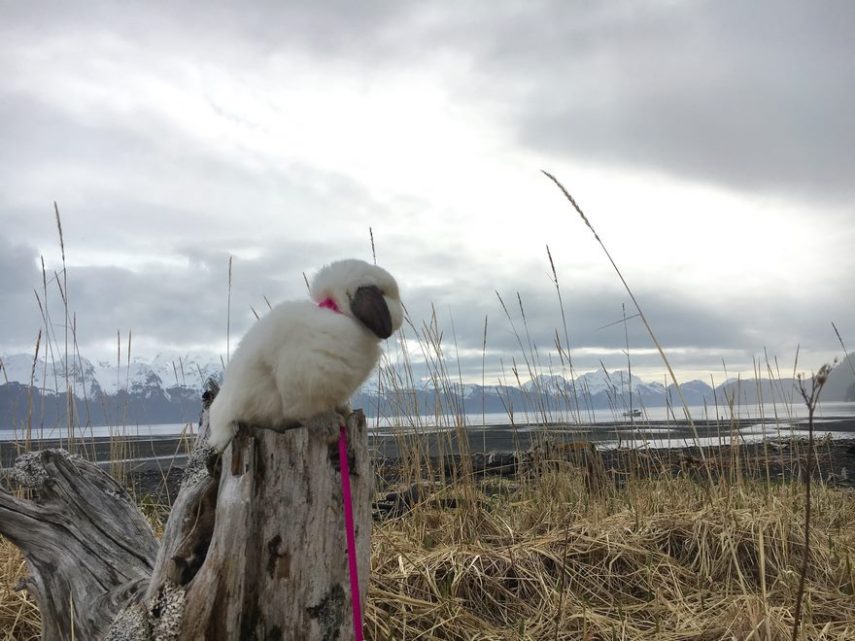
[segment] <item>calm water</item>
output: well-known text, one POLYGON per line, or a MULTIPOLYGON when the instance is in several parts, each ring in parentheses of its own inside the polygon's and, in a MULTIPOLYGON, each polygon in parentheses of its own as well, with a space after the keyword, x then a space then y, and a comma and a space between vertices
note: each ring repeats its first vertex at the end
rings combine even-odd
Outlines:
MULTIPOLYGON (((96 437, 127 437, 162 438, 172 438, 186 432, 190 434, 195 434, 197 426, 195 424, 171 423, 167 424, 145 425, 120 427, 110 426, 99 426, 80 428, 76 428, 73 433, 74 437, 84 439, 96 437)), ((47 439, 68 439, 68 431, 65 426, 40 429, 32 428, 32 439, 36 440, 47 439)), ((14 441, 26 438, 26 433, 20 428, 1 428, 0 433, 0 441, 14 441)))
MULTIPOLYGON (((629 429, 629 418, 608 410, 585 411, 581 415, 582 424, 601 425, 602 429, 595 429, 597 439, 605 443, 609 434, 616 435, 615 428, 605 426, 618 422, 627 424, 619 428, 621 442, 627 444, 630 436, 643 434, 641 441, 659 447, 668 446, 667 441, 673 440, 674 433, 681 431, 677 422, 684 420, 682 409, 656 408, 645 409, 642 416, 634 419, 634 429, 629 429)), ((747 441, 800 433, 799 424, 807 418, 807 409, 802 405, 789 406, 767 404, 734 407, 735 418, 758 423, 741 428, 740 432, 747 441)), ((196 424, 173 423, 120 427, 102 426, 78 428, 74 431, 75 438, 111 437, 140 437, 156 439, 176 436, 184 432, 195 435, 196 424)), ((450 415, 430 416, 368 418, 369 429, 378 436, 391 435, 402 431, 434 432, 456 427, 460 418, 450 415)), ((471 414, 462 417, 465 425, 473 430, 485 426, 506 426, 512 424, 520 431, 535 429, 542 423, 542 416, 533 412, 518 412, 511 417, 506 413, 471 414)), ((844 419, 855 419, 855 403, 825 403, 818 410, 816 416, 816 433, 823 434, 823 422, 844 419)), ((699 421, 719 419, 726 422, 730 417, 729 410, 721 409, 717 418, 715 408, 689 407, 692 418, 699 421)), ((32 439, 56 439, 69 437, 65 426, 33 430, 32 439)), ((0 428, 0 441, 15 441, 26 437, 20 428, 0 428)), ((548 416, 550 422, 577 424, 576 417, 565 413, 554 412, 548 416)), ((855 433, 836 431, 835 436, 855 439, 855 433)), ((718 436, 703 436, 704 440, 708 438, 718 440, 718 436)), ((684 439, 678 436, 679 445, 684 439)))
MULTIPOLYGON (((734 406, 733 417, 744 420, 777 420, 782 422, 806 420, 808 415, 807 408, 801 404, 791 407, 780 404, 734 406)), ((512 417, 507 413, 468 414, 464 417, 466 426, 497 425, 507 425, 513 423, 517 425, 540 424, 543 416, 535 412, 516 412, 512 417)), ((436 426, 456 426, 457 418, 452 415, 423 415, 418 417, 369 417, 368 424, 373 427, 407 426, 415 423, 419 427, 436 426)), ((633 420, 643 425, 681 421, 686 420, 682 408, 655 407, 642 409, 642 416, 633 420)), ((855 418, 855 403, 838 403, 824 403, 819 407, 815 416, 815 420, 855 418)), ((630 421, 623 413, 605 409, 582 411, 579 417, 582 424, 604 424, 630 421)), ((719 408, 718 414, 715 407, 689 406, 689 411, 693 420, 727 420, 732 417, 729 408, 719 408)), ((553 412, 546 415, 550 423, 580 423, 576 416, 566 412, 553 412)))

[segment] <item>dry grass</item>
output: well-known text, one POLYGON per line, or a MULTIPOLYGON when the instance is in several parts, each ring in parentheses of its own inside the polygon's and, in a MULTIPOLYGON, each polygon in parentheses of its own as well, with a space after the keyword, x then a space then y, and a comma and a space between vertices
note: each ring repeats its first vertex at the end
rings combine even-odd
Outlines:
MULTIPOLYGON (((397 640, 671 640, 790 639, 803 545, 803 493, 799 485, 746 481, 733 486, 723 481, 708 491, 686 478, 636 479, 623 488, 590 495, 581 470, 571 467, 518 481, 488 479, 469 483, 464 479, 441 488, 440 494, 460 498, 455 509, 425 502, 401 517, 376 524, 372 537, 372 572, 366 619, 367 637, 376 641, 397 640)), ((802 638, 844 641, 855 637, 855 493, 814 485, 810 568, 808 573, 802 638)), ((27 570, 16 548, 0 538, 0 641, 39 639, 39 613, 26 593, 12 590, 27 570)), ((156 525, 163 512, 143 505, 156 525)))
POLYGON ((0 641, 27 641, 40 639, 40 616, 35 604, 29 597, 26 590, 16 591, 15 589, 20 580, 26 575, 25 561, 17 548, 4 538, 0 536, 0 641))
MULTIPOLYGON (((489 496, 479 489, 480 504, 449 510, 423 505, 404 517, 378 525, 373 533, 372 578, 367 614, 368 635, 377 641, 396 639, 490 640, 497 639, 570 640, 654 639, 659 640, 790 639, 803 545, 803 496, 796 485, 741 484, 736 488, 717 485, 708 496, 696 483, 685 479, 639 480, 626 489, 593 499, 587 493, 580 474, 566 470, 506 488, 508 493, 489 496)), ((807 585, 804 639, 855 639, 855 504, 852 493, 816 486, 814 501, 815 517, 807 585)))

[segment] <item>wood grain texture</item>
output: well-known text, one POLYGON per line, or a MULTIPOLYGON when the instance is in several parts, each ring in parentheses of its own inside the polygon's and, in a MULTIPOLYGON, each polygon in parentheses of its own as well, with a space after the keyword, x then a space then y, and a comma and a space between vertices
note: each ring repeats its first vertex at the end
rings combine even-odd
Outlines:
MULTIPOLYGON (((32 573, 26 584, 39 604, 44 623, 43 640, 100 639, 107 641, 189 641, 288 640, 349 641, 354 639, 338 453, 335 439, 339 417, 332 413, 285 433, 243 425, 221 458, 207 447, 207 414, 204 410, 198 440, 159 546, 143 517, 120 486, 97 467, 60 451, 50 450, 28 455, 17 464, 17 484, 32 488, 33 496, 25 500, 0 491, 0 531, 22 549, 32 573)), ((358 411, 347 418, 361 595, 364 603, 369 579, 372 485, 364 414, 358 411)))
POLYGON ((0 533, 20 548, 25 556, 30 575, 24 583, 40 608, 44 640, 95 639, 128 602, 138 597, 145 588, 152 570, 157 550, 157 541, 147 522, 123 488, 98 467, 63 450, 45 450, 24 455, 19 458, 12 473, 13 482, 29 491, 31 499, 24 499, 0 490, 0 533))
MULTIPOLYGON (((309 424, 306 428, 279 434, 267 430, 241 429, 224 455, 217 504, 217 517, 207 558, 186 592, 186 606, 180 639, 219 641, 245 639, 343 641, 353 639, 351 605, 338 452, 329 427, 338 420, 332 415, 309 424)), ((370 504, 371 480, 364 415, 359 411, 348 419, 351 474, 362 599, 364 603, 368 585, 371 519, 370 504)))

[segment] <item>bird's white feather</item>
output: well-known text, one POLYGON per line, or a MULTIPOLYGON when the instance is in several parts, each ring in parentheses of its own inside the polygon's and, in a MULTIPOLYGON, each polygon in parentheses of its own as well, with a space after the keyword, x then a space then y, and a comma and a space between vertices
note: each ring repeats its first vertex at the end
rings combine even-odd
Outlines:
POLYGON ((319 303, 328 298, 332 299, 343 313, 352 316, 349 312, 349 301, 359 287, 375 285, 382 291, 391 316, 393 328, 397 330, 402 325, 403 313, 397 282, 387 271, 377 266, 355 259, 347 259, 330 264, 320 270, 311 283, 310 290, 312 299, 319 303))
POLYGON ((366 379, 376 364, 380 353, 379 338, 350 313, 349 301, 358 288, 368 285, 377 287, 382 291, 395 330, 400 327, 403 317, 397 284, 385 270, 362 261, 348 260, 328 265, 319 272, 311 286, 312 297, 317 303, 329 298, 336 303, 341 313, 320 307, 308 301, 292 301, 281 303, 258 321, 243 338, 226 369, 223 386, 210 408, 209 444, 221 452, 232 438, 234 423, 238 421, 265 426, 275 426, 289 420, 303 421, 346 404, 351 396, 366 379))

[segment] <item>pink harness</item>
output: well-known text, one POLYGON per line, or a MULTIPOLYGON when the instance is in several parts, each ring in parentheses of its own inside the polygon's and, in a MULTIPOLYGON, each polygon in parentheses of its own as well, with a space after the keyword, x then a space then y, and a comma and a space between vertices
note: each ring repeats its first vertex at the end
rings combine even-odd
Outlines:
POLYGON ((339 308, 335 301, 331 298, 327 298, 317 304, 318 307, 322 308, 329 309, 337 313, 342 313, 339 308))
MULTIPOLYGON (((347 451, 348 447, 345 425, 340 425, 340 431, 338 443, 345 523, 352 605, 353 624, 355 635, 355 641, 363 641, 363 631, 361 605, 359 589, 358 571, 352 501, 352 495, 349 478, 350 474, 347 451)), ((327 298, 318 303, 318 307, 328 309, 336 313, 341 313, 340 309, 332 298, 327 298)))

